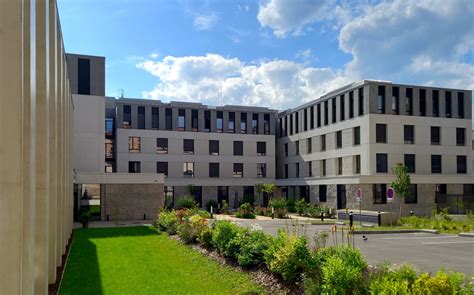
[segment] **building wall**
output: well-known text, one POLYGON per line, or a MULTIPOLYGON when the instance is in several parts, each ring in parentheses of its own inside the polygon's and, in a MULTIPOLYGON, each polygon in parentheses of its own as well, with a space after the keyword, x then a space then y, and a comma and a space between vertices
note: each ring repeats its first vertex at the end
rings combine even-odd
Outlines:
POLYGON ((70 78, 71 93, 78 94, 78 58, 89 60, 90 64, 90 95, 101 96, 105 96, 105 58, 106 57, 75 54, 68 53, 66 56, 68 74, 70 78))
POLYGON ((48 284, 56 281, 56 267, 62 263, 61 258, 72 230, 72 163, 71 159, 72 145, 72 112, 74 107, 71 98, 59 18, 57 11, 56 1, 15 1, 0 1, 0 84, 0 135, 4 140, 0 140, 0 189, 2 193, 0 200, 0 240, 9 242, 0 243, 0 285, 2 294, 48 294, 48 284))

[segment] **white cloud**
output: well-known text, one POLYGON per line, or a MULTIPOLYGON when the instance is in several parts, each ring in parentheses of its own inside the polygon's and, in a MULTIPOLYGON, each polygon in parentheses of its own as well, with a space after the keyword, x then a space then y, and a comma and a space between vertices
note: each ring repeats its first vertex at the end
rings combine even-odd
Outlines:
POLYGON ((205 56, 192 56, 178 57, 168 56, 159 61, 148 60, 137 65, 137 67, 145 70, 158 77, 160 81, 153 90, 143 92, 143 97, 151 99, 193 101, 214 105, 219 104, 221 100, 226 104, 258 105, 281 109, 296 106, 304 102, 315 99, 323 94, 350 82, 340 73, 328 68, 320 68, 306 67, 301 64, 285 60, 262 61, 251 64, 245 63, 235 58, 227 58, 214 54, 209 54, 205 56))
POLYGON ((193 25, 198 30, 208 30, 212 28, 217 24, 218 18, 216 14, 212 13, 208 14, 196 14, 193 25))

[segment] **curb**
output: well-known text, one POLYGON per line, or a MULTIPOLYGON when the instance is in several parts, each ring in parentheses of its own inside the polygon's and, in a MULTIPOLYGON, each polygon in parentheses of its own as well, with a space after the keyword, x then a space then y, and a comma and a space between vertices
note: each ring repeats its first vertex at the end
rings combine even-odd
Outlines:
POLYGON ((438 234, 438 231, 434 230, 424 229, 415 229, 411 230, 407 229, 408 230, 356 230, 355 229, 354 234, 385 234, 404 233, 425 233, 438 234))
POLYGON ((459 233, 458 236, 461 237, 465 237, 474 238, 474 233, 459 233))

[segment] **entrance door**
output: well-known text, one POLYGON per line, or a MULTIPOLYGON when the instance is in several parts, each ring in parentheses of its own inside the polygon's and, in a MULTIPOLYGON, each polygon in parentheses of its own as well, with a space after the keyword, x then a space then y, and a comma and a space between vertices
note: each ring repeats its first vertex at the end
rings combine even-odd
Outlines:
POLYGON ((337 185, 337 209, 344 209, 346 206, 346 189, 345 185, 337 185))

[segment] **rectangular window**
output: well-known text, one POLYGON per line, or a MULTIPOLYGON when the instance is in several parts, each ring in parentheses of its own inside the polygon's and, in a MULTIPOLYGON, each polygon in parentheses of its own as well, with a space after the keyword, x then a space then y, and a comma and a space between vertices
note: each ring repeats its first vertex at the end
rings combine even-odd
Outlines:
POLYGON ((228 115, 229 115, 228 128, 228 132, 231 133, 235 133, 235 112, 229 112, 228 115))
POLYGON ((210 140, 209 143, 209 155, 219 155, 219 141, 217 140, 210 140))
POLYGON ((307 150, 307 154, 311 154, 312 152, 312 140, 311 138, 307 138, 306 142, 307 150))
POLYGON ((310 128, 311 130, 314 129, 315 124, 314 123, 314 106, 311 106, 310 109, 310 128))
POLYGON ((392 87, 392 112, 396 114, 399 114, 399 87, 392 87))
POLYGON ((194 140, 192 139, 183 139, 183 153, 186 154, 194 154, 194 140))
POLYGON ((165 130, 172 130, 172 109, 170 108, 166 108, 165 111, 165 130))
POLYGON ((138 161, 129 161, 129 173, 140 173, 141 171, 141 163, 138 161))
POLYGON ((406 205, 407 204, 417 204, 417 184, 411 184, 410 187, 410 193, 404 200, 406 205))
POLYGON ((405 154, 404 157, 404 164, 407 168, 408 169, 408 173, 415 173, 416 171, 415 154, 405 154))
POLYGON ((112 118, 106 118, 105 121, 105 137, 111 139, 113 138, 114 132, 114 119, 112 118))
POLYGON ((307 163, 308 174, 308 177, 313 177, 312 166, 312 161, 310 161, 305 163, 307 163))
POLYGON ((344 121, 345 119, 345 99, 344 95, 341 95, 340 98, 340 121, 344 121))
POLYGON ((328 108, 330 107, 328 105, 329 103, 327 99, 324 103, 324 125, 328 125, 329 123, 329 112, 328 108))
POLYGON ((204 111, 204 132, 210 132, 211 130, 211 111, 204 111))
POLYGON ((452 115, 452 102, 451 91, 446 91, 445 94, 445 114, 447 118, 450 118, 452 115))
POLYGON ((283 137, 283 118, 279 118, 278 120, 279 124, 279 134, 280 138, 283 137))
POLYGON ((387 188, 386 184, 373 184, 373 203, 376 204, 386 204, 387 202, 387 198, 386 194, 387 188))
POLYGON ((284 178, 287 179, 288 179, 288 164, 285 164, 284 167, 284 178))
POLYGON ((129 152, 132 153, 140 153, 141 151, 141 138, 139 137, 129 137, 129 152))
POLYGON ((223 112, 221 111, 217 111, 216 118, 216 132, 221 133, 223 132, 223 112))
POLYGON ((131 127, 131 106, 129 105, 123 105, 123 128, 130 129, 131 127))
POLYGON ((299 155, 300 154, 299 149, 299 141, 295 141, 295 155, 299 155))
POLYGON ((284 127, 285 125, 284 132, 284 136, 288 136, 288 116, 285 116, 284 119, 284 127))
POLYGON ((332 123, 335 123, 337 120, 336 116, 337 112, 336 107, 336 98, 334 98, 331 100, 332 104, 332 123))
POLYGON ((214 178, 218 178, 220 173, 219 172, 219 163, 209 163, 209 177, 214 178))
POLYGON ((414 144, 414 135, 415 137, 414 131, 415 133, 414 128, 415 128, 414 125, 404 125, 404 143, 407 144, 414 144))
POLYGON ((426 89, 420 89, 419 96, 420 94, 419 100, 420 116, 426 116, 426 89))
POLYGON ((108 159, 113 158, 113 141, 110 139, 106 139, 105 142, 105 157, 108 159))
POLYGON ((354 92, 352 91, 350 92, 349 93, 349 118, 353 118, 354 116, 354 92))
POLYGON ((265 135, 269 135, 270 133, 270 114, 264 114, 264 133, 265 135))
POLYGON ((442 160, 441 155, 431 155, 431 173, 442 173, 442 160))
POLYGON ((247 134, 247 113, 241 113, 241 118, 240 127, 241 133, 245 134, 246 132, 247 134))
POLYGON ((437 90, 433 90, 432 93, 433 98, 432 96, 433 113, 433 117, 438 117, 439 115, 439 91, 437 90))
POLYGON ((321 166, 322 176, 326 176, 326 161, 325 159, 321 161, 321 166))
POLYGON ((378 86, 377 106, 377 112, 380 114, 385 114, 385 86, 378 86))
POLYGON ((284 146, 284 153, 285 157, 288 157, 288 143, 285 143, 284 146))
POLYGON ((431 145, 440 145, 441 141, 440 136, 441 138, 441 127, 432 126, 431 129, 431 145))
POLYGON ((319 185, 319 202, 327 202, 327 186, 325 185, 319 185))
POLYGON ((159 108, 157 107, 152 107, 152 129, 159 129, 159 108))
POLYGON ((185 109, 178 109, 178 131, 185 131, 186 118, 185 117, 185 109))
POLYGON ((166 138, 157 138, 156 143, 156 153, 161 154, 167 154, 168 152, 168 139, 166 138))
POLYGON ((299 122, 300 124, 299 117, 299 112, 297 112, 299 111, 295 112, 295 132, 296 134, 299 133, 299 122))
POLYGON ((343 164, 342 157, 338 157, 337 160, 337 175, 342 175, 343 168, 343 164))
POLYGON ((467 157, 464 155, 458 155, 457 158, 457 173, 459 174, 463 174, 467 173, 467 157))
POLYGON ((161 173, 164 174, 165 177, 168 177, 168 162, 157 162, 156 171, 157 173, 161 173))
POLYGON ((300 177, 300 168, 299 163, 295 163, 295 177, 298 178, 300 177))
POLYGON ((320 141, 321 146, 321 150, 320 148, 321 152, 327 151, 326 150, 326 135, 324 134, 320 136, 321 142, 320 141))
POLYGON ((290 131, 290 135, 293 135, 294 131, 293 126, 294 122, 293 124, 293 114, 290 114, 289 121, 290 119, 290 125, 289 129, 290 131))
POLYGON ((376 124, 376 143, 387 143, 387 131, 386 124, 376 124))
POLYGON ((355 146, 360 145, 360 126, 358 126, 353 128, 353 143, 355 146))
POLYGON ((464 118, 464 93, 462 92, 458 92, 458 118, 464 118))
POLYGON ((317 125, 317 128, 321 127, 321 104, 317 104, 317 123, 316 121, 317 125))
POLYGON ((266 178, 266 163, 257 163, 257 178, 266 178))
POLYGON ((233 155, 236 156, 243 156, 243 141, 234 141, 233 144, 233 155))
POLYGON ((78 61, 78 94, 88 95, 92 94, 90 92, 90 61, 89 59, 79 58, 78 61))
POLYGON ((456 145, 459 146, 465 146, 465 128, 456 128, 456 145))
POLYGON ((355 155, 355 174, 360 174, 361 172, 361 156, 359 155, 355 155))
POLYGON ((363 88, 359 88, 358 91, 358 114, 359 116, 363 116, 364 114, 364 101, 363 88))
POLYGON ((338 149, 342 148, 342 131, 337 131, 336 134, 336 149, 338 149))
POLYGON ((387 173, 388 171, 388 167, 387 154, 381 154, 377 153, 376 156, 376 172, 379 173, 387 173))
POLYGON ((183 176, 186 177, 193 178, 194 176, 194 162, 184 162, 183 165, 183 176))
POLYGON ((257 155, 262 156, 266 156, 266 142, 257 142, 257 155))
POLYGON ((406 100, 405 104, 406 112, 407 115, 413 115, 413 89, 411 88, 406 88, 406 100))
POLYGON ((307 110, 309 109, 305 108, 303 111, 303 131, 307 131, 308 130, 308 126, 307 122, 308 124, 307 119, 308 121, 307 110))
POLYGON ((258 134, 258 113, 253 113, 252 116, 252 134, 258 134))
POLYGON ((191 113, 191 125, 192 131, 197 132, 198 130, 198 110, 192 110, 191 113))
POLYGON ((138 117, 137 115, 138 121, 138 129, 145 129, 145 107, 143 106, 138 106, 138 117))
POLYGON ((236 178, 243 178, 243 163, 234 163, 233 166, 233 177, 236 178))

